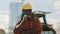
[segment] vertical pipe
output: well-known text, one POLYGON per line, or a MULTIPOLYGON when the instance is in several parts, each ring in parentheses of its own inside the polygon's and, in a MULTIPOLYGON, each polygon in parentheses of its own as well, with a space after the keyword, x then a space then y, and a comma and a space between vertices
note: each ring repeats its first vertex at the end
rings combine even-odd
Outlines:
POLYGON ((46 25, 47 24, 45 15, 43 15, 44 24, 46 25))

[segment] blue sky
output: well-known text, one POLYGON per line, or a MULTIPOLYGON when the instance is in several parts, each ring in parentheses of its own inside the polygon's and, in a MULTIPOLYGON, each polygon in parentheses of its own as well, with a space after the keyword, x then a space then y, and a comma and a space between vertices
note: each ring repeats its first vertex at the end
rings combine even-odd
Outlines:
MULTIPOLYGON (((42 11, 51 12, 51 14, 46 15, 47 21, 48 23, 53 24, 54 29, 55 28, 59 28, 58 27, 60 23, 60 0, 25 0, 24 3, 28 2, 32 4, 33 10, 38 10, 42 11)), ((8 27, 9 19, 9 3, 11 2, 20 1, 22 0, 0 0, 0 25, 1 23, 0 28, 6 29, 8 27)))

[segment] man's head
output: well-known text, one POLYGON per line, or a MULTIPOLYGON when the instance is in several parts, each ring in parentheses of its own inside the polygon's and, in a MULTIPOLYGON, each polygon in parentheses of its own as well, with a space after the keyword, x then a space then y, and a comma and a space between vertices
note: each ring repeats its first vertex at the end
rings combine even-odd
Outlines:
POLYGON ((32 8, 31 4, 27 3, 23 5, 22 8, 22 14, 25 15, 31 15, 32 13, 32 8))

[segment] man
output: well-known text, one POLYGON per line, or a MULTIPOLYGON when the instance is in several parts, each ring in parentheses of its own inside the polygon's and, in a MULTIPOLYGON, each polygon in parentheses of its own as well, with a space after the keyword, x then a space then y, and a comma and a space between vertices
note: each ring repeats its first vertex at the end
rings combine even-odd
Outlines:
POLYGON ((32 13, 32 8, 30 4, 28 3, 24 5, 23 5, 22 9, 23 13, 22 11, 22 17, 20 21, 19 20, 15 27, 13 31, 14 33, 15 34, 41 34, 42 28, 41 24, 38 18, 34 17, 32 13))

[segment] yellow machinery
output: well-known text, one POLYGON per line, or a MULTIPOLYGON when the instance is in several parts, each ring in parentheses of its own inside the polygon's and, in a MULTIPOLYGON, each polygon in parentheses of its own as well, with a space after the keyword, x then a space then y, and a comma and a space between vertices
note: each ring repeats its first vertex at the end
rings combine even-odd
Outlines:
MULTIPOLYGON (((40 11, 36 11, 32 13, 35 15, 33 16, 38 18, 41 19, 40 21, 42 25, 43 30, 44 32, 48 32, 47 34, 56 34, 56 32, 53 28, 52 25, 48 24, 47 24, 46 20, 46 16, 45 15, 50 13, 51 12, 46 12, 40 11), (50 31, 50 33, 49 32, 50 31)), ((47 33, 43 33, 45 34, 47 33)))

